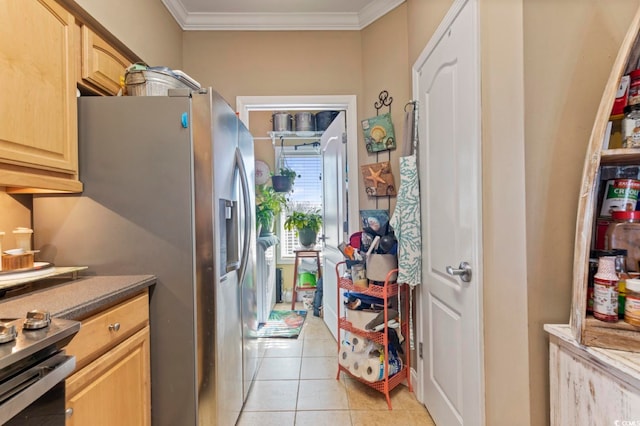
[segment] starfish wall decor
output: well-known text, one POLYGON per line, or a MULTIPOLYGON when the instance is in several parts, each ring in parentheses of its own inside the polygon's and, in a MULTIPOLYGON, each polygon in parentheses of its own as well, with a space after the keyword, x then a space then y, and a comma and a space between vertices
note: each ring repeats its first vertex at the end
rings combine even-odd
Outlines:
POLYGON ((365 184, 365 191, 370 196, 385 196, 396 195, 394 179, 391 169, 390 162, 386 161, 386 162, 375 163, 361 166, 361 170, 365 184))

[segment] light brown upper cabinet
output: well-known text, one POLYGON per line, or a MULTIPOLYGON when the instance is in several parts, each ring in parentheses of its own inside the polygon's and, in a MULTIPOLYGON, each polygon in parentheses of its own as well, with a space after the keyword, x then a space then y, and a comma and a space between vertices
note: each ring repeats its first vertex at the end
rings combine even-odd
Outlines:
POLYGON ((81 51, 81 79, 78 84, 87 86, 91 89, 97 89, 100 93, 108 95, 116 95, 121 88, 120 79, 124 77, 125 70, 132 62, 119 52, 105 40, 85 25, 80 25, 81 51))
POLYGON ((35 192, 35 190, 77 192, 82 190, 82 184, 78 181, 76 83, 75 18, 70 12, 53 0, 4 0, 0 4, 0 187, 7 187, 7 192, 35 192))

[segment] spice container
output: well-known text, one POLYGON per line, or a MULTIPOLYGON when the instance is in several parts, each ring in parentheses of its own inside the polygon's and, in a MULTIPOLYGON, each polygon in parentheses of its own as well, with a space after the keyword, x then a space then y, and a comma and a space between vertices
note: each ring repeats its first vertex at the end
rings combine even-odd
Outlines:
POLYGON ((636 104, 632 105, 629 105, 624 108, 624 117, 622 121, 622 142, 623 148, 636 148, 640 147, 640 104, 636 104))
POLYGON ((623 249, 615 249, 611 250, 592 250, 590 251, 588 279, 587 286, 587 300, 586 309, 587 313, 593 313, 593 299, 594 277, 598 270, 598 266, 599 258, 605 256, 615 256, 613 257, 622 256, 625 260, 627 255, 627 250, 623 249))
POLYGON ((626 270, 626 255, 618 254, 620 255, 616 255, 615 266, 618 277, 618 318, 623 320, 624 316, 626 297, 626 282, 630 277, 626 270))
POLYGON ((626 290, 627 289, 624 317, 624 321, 635 326, 640 326, 640 279, 630 279, 627 280, 626 290))
MULTIPOLYGON (((640 68, 630 72, 629 75, 629 80, 628 99, 627 101, 628 105, 640 104, 640 68)), ((621 82, 622 85, 622 79, 621 82)))
POLYGON ((614 211, 634 211, 638 200, 638 196, 640 192, 640 181, 635 179, 613 179, 607 181, 601 208, 600 213, 600 217, 611 217, 614 211))
POLYGON ((627 255, 626 270, 629 272, 636 272, 640 271, 638 262, 640 259, 640 211, 612 211, 612 218, 613 222, 609 225, 605 238, 605 247, 608 249, 627 249, 627 255))
POLYGON ((598 271, 594 277, 594 295, 593 316, 597 319, 607 322, 618 322, 618 292, 617 288, 618 282, 618 276, 615 269, 615 261, 616 257, 611 256, 599 257, 598 266, 598 271))

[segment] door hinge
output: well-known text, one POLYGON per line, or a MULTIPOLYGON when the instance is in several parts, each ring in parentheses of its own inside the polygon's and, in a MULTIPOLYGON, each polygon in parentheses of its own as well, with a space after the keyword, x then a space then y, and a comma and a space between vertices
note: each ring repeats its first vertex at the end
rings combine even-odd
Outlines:
POLYGON ((346 144, 348 140, 347 135, 346 131, 345 133, 344 131, 342 134, 342 143, 345 144, 346 144))
POLYGON ((420 359, 424 358, 423 357, 423 343, 421 342, 419 342, 418 347, 418 354, 420 359))

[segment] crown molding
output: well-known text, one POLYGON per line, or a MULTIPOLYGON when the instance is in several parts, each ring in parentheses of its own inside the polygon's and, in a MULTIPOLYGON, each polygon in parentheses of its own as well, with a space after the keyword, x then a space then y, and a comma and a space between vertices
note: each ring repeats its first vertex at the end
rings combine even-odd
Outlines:
POLYGON ((187 12, 181 0, 161 0, 183 30, 236 31, 257 31, 344 30, 361 30, 385 14, 402 4, 405 0, 376 0, 369 4, 357 13, 209 13, 187 12))
POLYGON ((305 30, 357 30, 359 26, 358 14, 306 13, 193 13, 188 15, 186 20, 182 26, 184 30, 229 30, 252 31, 305 30))
POLYGON ((404 0, 375 0, 360 10, 359 14, 360 26, 358 29, 363 29, 375 21, 400 5, 406 1, 404 0))

